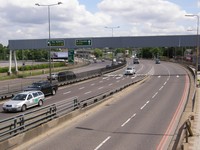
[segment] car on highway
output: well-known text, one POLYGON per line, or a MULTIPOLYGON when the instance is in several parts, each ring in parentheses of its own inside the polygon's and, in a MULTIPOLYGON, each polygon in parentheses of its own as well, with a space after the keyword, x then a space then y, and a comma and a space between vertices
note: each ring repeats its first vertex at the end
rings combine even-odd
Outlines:
POLYGON ((139 64, 139 58, 135 57, 134 59, 133 57, 133 64, 139 64))
POLYGON ((160 64, 160 60, 158 59, 156 59, 155 62, 155 64, 160 64))
POLYGON ((64 72, 59 72, 58 75, 58 80, 59 82, 71 80, 76 79, 76 76, 74 72, 72 71, 62 71, 64 72))
POLYGON ((47 76, 47 78, 49 81, 51 77, 52 80, 57 80, 58 78, 58 74, 56 73, 52 73, 50 78, 50 75, 47 76))
POLYGON ((45 97, 43 93, 44 92, 38 91, 25 91, 27 92, 22 92, 17 94, 10 100, 4 103, 2 107, 5 112, 22 111, 22 112, 31 107, 36 106, 42 106, 45 99, 45 97))
POLYGON ((58 84, 54 83, 50 83, 49 81, 40 81, 36 82, 32 83, 33 84, 24 89, 24 91, 33 91, 37 90, 41 91, 46 95, 51 95, 49 94, 54 95, 55 95, 58 89, 58 84))
POLYGON ((130 66, 128 67, 127 67, 124 74, 127 75, 132 75, 136 73, 136 71, 135 67, 131 66, 130 66))

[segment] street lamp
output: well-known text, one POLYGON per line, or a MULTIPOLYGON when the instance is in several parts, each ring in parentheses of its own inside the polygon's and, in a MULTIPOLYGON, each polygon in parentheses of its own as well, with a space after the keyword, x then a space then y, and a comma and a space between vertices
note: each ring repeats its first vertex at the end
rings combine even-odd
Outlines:
POLYGON ((51 36, 50 29, 51 31, 50 24, 50 7, 53 6, 62 4, 62 2, 57 2, 59 3, 44 5, 42 3, 42 5, 38 3, 34 4, 37 6, 44 6, 48 8, 48 22, 49 36, 48 42, 49 50, 49 71, 50 83, 52 83, 51 67, 51 40, 50 42, 51 38, 51 36))
POLYGON ((196 57, 196 73, 195 71, 196 77, 196 86, 197 84, 197 79, 198 81, 197 77, 198 67, 198 63, 199 49, 199 15, 189 14, 184 16, 189 17, 196 17, 197 19, 197 44, 196 57))
POLYGON ((112 38, 113 36, 113 30, 119 28, 120 28, 120 26, 112 27, 105 26, 105 28, 110 29, 111 29, 112 33, 112 38))

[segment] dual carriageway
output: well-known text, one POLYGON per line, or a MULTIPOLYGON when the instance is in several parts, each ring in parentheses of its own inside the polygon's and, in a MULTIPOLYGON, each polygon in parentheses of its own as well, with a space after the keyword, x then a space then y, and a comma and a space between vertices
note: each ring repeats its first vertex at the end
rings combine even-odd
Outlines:
MULTIPOLYGON (((74 84, 60 87, 56 95, 47 97, 45 103, 46 106, 72 97, 76 97, 80 100, 97 95, 118 87, 122 85, 138 79, 142 75, 150 75, 144 81, 129 87, 121 92, 113 95, 104 102, 88 111, 68 121, 66 125, 51 134, 48 133, 40 137, 36 137, 35 141, 22 145, 19 149, 41 150, 44 149, 52 150, 57 149, 62 150, 75 150, 79 149, 84 150, 118 150, 125 149, 127 150, 140 149, 144 150, 167 149, 173 136, 182 112, 186 103, 190 84, 189 78, 186 70, 182 67, 180 65, 168 62, 161 62, 161 64, 155 64, 155 62, 151 60, 141 60, 139 64, 135 65, 136 71, 136 75, 130 76, 125 76, 123 75, 125 68, 116 71, 109 74, 74 84)), ((4 113, 1 107, 0 114, 0 118, 3 119, 19 114, 20 113, 4 113)), ((100 62, 102 63, 96 63, 83 68, 78 69, 80 72, 86 69, 96 68, 97 64, 105 67, 106 63, 100 62)))

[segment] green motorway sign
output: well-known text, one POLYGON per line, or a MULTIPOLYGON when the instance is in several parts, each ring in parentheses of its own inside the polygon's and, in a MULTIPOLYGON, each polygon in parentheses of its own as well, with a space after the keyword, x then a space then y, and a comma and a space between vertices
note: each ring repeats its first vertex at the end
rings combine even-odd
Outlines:
POLYGON ((88 46, 92 45, 92 40, 90 39, 77 39, 75 44, 77 45, 75 46, 88 46))
POLYGON ((49 39, 47 44, 48 44, 49 47, 51 43, 51 46, 64 46, 65 44, 64 45, 64 40, 50 40, 49 42, 49 39))
POLYGON ((74 49, 69 49, 68 52, 68 63, 72 63, 73 65, 74 61, 74 49))

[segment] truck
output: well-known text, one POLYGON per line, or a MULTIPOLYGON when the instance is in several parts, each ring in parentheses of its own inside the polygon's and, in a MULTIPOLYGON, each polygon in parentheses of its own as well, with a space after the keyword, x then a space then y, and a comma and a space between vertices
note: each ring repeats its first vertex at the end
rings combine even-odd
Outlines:
POLYGON ((43 92, 45 96, 46 95, 55 95, 58 89, 58 84, 54 83, 50 83, 49 81, 40 81, 36 82, 32 83, 33 84, 24 89, 24 91, 33 91, 38 90, 43 92))

